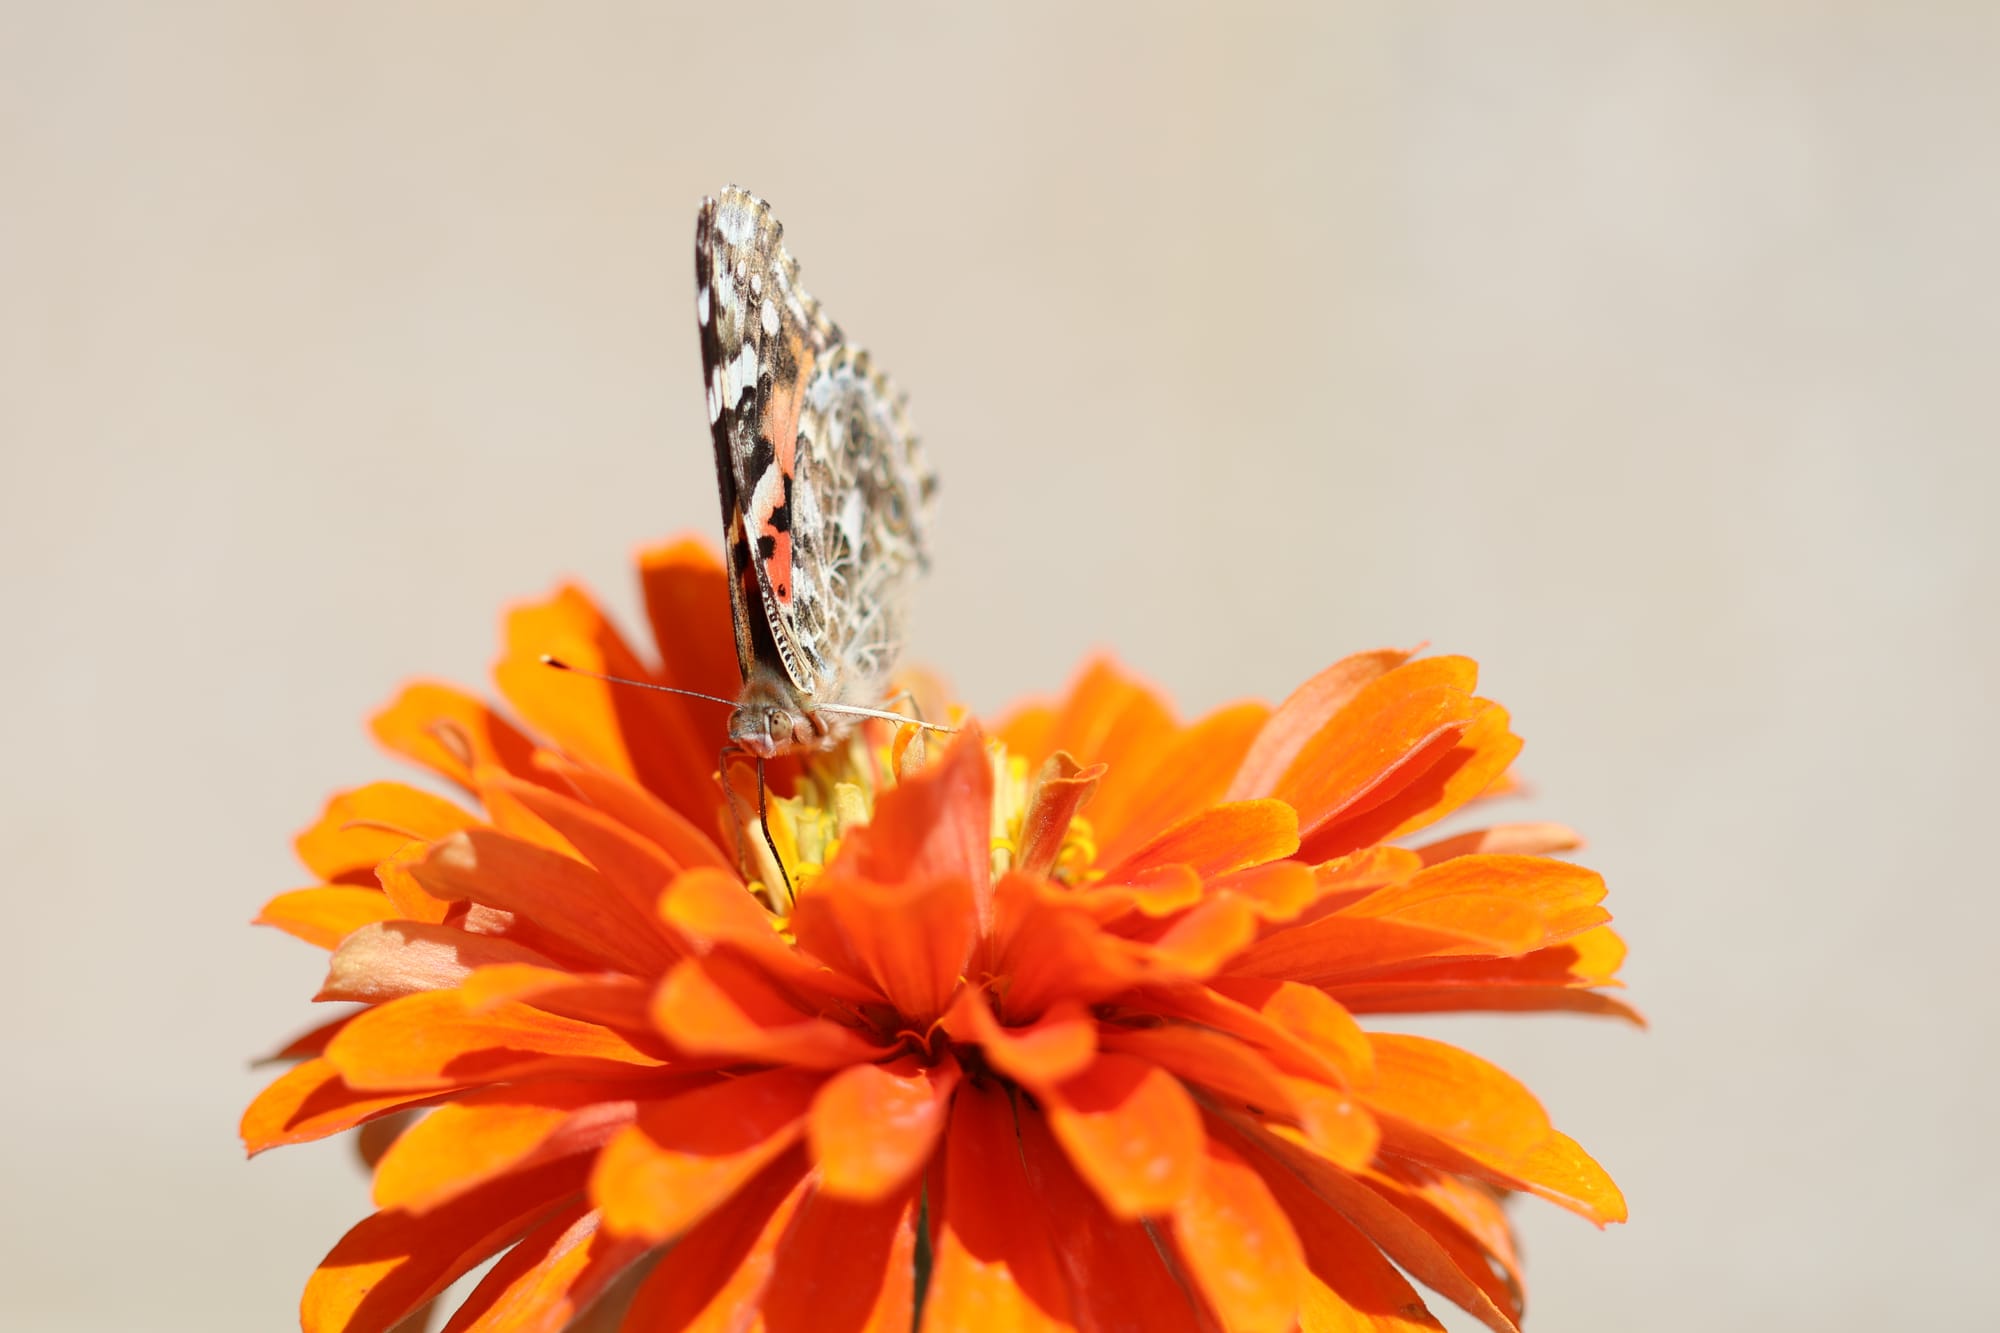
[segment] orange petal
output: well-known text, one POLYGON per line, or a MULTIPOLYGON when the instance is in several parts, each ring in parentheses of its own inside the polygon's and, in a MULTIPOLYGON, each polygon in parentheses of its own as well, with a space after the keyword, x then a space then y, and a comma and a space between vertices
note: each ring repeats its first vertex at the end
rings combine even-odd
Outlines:
MULTIPOLYGON (((1366 684, 1303 745, 1270 792, 1298 809, 1300 833, 1307 834, 1381 804, 1418 777, 1449 750, 1486 705, 1470 694, 1476 680, 1476 664, 1464 657, 1443 657, 1409 662, 1366 684)), ((1325 859, 1317 853, 1302 859, 1325 859)))
POLYGON ((967 1084, 961 1087, 951 1114, 941 1172, 934 1172, 928 1195, 931 1209, 933 1264, 921 1328, 946 1333, 956 1330, 1003 1330, 1007 1333, 1075 1329, 1068 1290, 1038 1203, 1029 1189, 1017 1147, 1013 1113, 1004 1091, 967 1084))
POLYGON ((1300 1236, 1309 1276, 1301 1301, 1300 1329, 1358 1333, 1408 1333, 1412 1330, 1442 1330, 1443 1326, 1426 1310, 1421 1298, 1372 1241, 1291 1173, 1263 1154, 1246 1149, 1246 1155, 1300 1236))
POLYGON ((327 976, 315 1001, 347 1000, 374 1003, 421 991, 448 989, 459 985, 478 968, 507 962, 551 967, 549 959, 506 939, 468 933, 454 927, 404 921, 387 921, 361 927, 348 936, 330 958, 327 976))
POLYGON ((1260 1176, 1235 1150, 1214 1137, 1204 1136, 1200 1142, 1205 1151, 1194 1187, 1172 1207, 1170 1232, 1184 1268, 1226 1328, 1244 1333, 1288 1333, 1294 1326, 1304 1291, 1305 1263, 1302 1245, 1286 1214, 1260 1176))
POLYGON ((1296 1119, 1298 1112, 1284 1077, 1277 1067, 1244 1042, 1208 1029, 1178 1024, 1167 1025, 1138 1028, 1106 1026, 1101 1039, 1105 1050, 1130 1056, 1157 1065, 1206 1091, 1211 1098, 1248 1105, 1260 1111, 1296 1119))
POLYGON ((1111 879, 1165 864, 1187 864, 1203 877, 1218 876, 1290 856, 1298 847, 1299 822, 1296 811, 1282 800, 1262 799, 1211 807, 1185 818, 1132 854, 1124 862, 1106 866, 1111 879))
POLYGON ((741 675, 731 639, 720 633, 690 632, 691 627, 717 627, 732 623, 727 570, 707 543, 689 536, 647 547, 639 554, 638 563, 647 617, 661 662, 660 683, 733 699, 741 687, 741 675))
POLYGON ((505 835, 483 830, 468 830, 438 842, 412 872, 427 891, 442 897, 469 900, 525 917, 574 954, 635 975, 655 975, 671 965, 679 954, 655 915, 622 896, 599 872, 578 861, 505 835))
POLYGON ((478 699, 453 686, 419 681, 407 686, 370 721, 373 735, 385 747, 469 788, 475 766, 493 765, 524 778, 533 774, 534 745, 525 734, 478 699))
POLYGON ((658 913, 692 954, 701 955, 720 947, 742 955, 784 987, 802 995, 817 995, 854 1003, 876 1003, 883 998, 872 985, 833 971, 818 960, 803 954, 779 933, 777 920, 732 874, 703 867, 677 877, 659 903, 658 913))
POLYGON ((501 694, 526 722, 564 753, 635 782, 690 818, 704 818, 716 808, 717 796, 711 776, 722 741, 725 709, 720 705, 607 682, 550 668, 540 658, 549 654, 580 670, 651 682, 653 675, 591 599, 578 588, 565 585, 544 601, 518 606, 506 616, 504 653, 493 669, 501 694))
POLYGON ((1146 1224, 1113 1217, 1075 1171, 1055 1141, 1044 1117, 1024 1109, 1017 1117, 1019 1152, 1037 1203, 1035 1225, 1048 1228, 1052 1250, 1063 1271, 1079 1329, 1099 1330, 1118 1329, 1196 1333, 1211 1328, 1167 1265, 1146 1224))
POLYGON ((1073 1001, 1058 1002, 1026 1026, 1004 1027, 992 1012, 986 993, 968 988, 960 993, 943 1025, 956 1040, 979 1045, 983 1057, 1001 1073, 1035 1089, 1043 1089, 1083 1071, 1092 1061, 1097 1051, 1097 1025, 1083 1006, 1073 1001))
POLYGON ((1508 1195, 1489 1186, 1398 1159, 1385 1159, 1376 1167, 1357 1173, 1366 1186, 1421 1228, 1450 1256, 1452 1263, 1496 1305, 1518 1323, 1524 1311, 1525 1295, 1504 1209, 1508 1195))
MULTIPOLYGON (((1371 1038, 1338 1003, 1314 988, 1290 982, 1275 982, 1245 978, 1223 978, 1210 982, 1211 991, 1254 1009, 1260 1017, 1283 1030, 1291 1040, 1309 1048, 1335 1076, 1325 1081, 1351 1084, 1366 1078, 1373 1062, 1371 1038)), ((1305 1077, 1317 1077, 1316 1070, 1299 1070, 1305 1077)))
POLYGON ((627 899, 638 914, 650 917, 664 888, 682 868, 653 843, 612 816, 566 796, 531 784, 501 778, 482 787, 489 800, 496 789, 505 792, 555 831, 590 865, 627 899))
POLYGON ((1267 1153, 1280 1165, 1267 1171, 1268 1178, 1279 1181, 1278 1171, 1291 1172, 1311 1193, 1340 1212, 1393 1262, 1424 1285, 1469 1312, 1497 1333, 1520 1333, 1512 1316, 1488 1291, 1497 1280, 1482 1262, 1469 1268, 1467 1254, 1448 1245, 1351 1174, 1328 1163, 1302 1145, 1276 1136, 1261 1136, 1246 1151, 1267 1153))
POLYGON ((560 1333, 650 1248, 642 1242, 602 1233, 599 1214, 580 1201, 548 1218, 509 1250, 479 1283, 444 1328, 443 1333, 560 1333))
POLYGON ((809 1012, 759 970, 731 955, 719 953, 683 961, 668 974, 655 994, 651 1010, 654 1025, 679 1048, 692 1054, 723 1056, 827 1070, 877 1058, 884 1053, 858 1031, 809 1012))
POLYGON ((710 1084, 662 1101, 641 1104, 637 1123, 621 1131, 599 1154, 591 1178, 591 1197, 602 1209, 609 1229, 660 1243, 673 1238, 719 1207, 802 1136, 810 1104, 824 1077, 795 1070, 770 1070, 710 1084))
POLYGON ((821 1188, 834 1197, 865 1201, 881 1200, 902 1187, 927 1161, 942 1130, 959 1075, 956 1063, 921 1069, 911 1057, 905 1057, 891 1065, 857 1064, 830 1078, 815 1095, 808 1121, 808 1142, 812 1158, 819 1168, 821 1188))
POLYGON ((347 1129, 388 1112, 428 1100, 430 1092, 371 1093, 351 1088, 328 1059, 316 1058, 302 1062, 280 1075, 251 1102, 240 1122, 240 1135, 250 1156, 274 1147, 315 1140, 347 1129))
POLYGON ((399 1211, 377 1212, 348 1232, 321 1263, 307 1284, 301 1307, 302 1333, 384 1333, 467 1271, 502 1248, 552 1210, 574 1198, 582 1186, 584 1168, 581 1159, 569 1159, 501 1179, 421 1217, 399 1211))
POLYGON ((363 1091, 434 1091, 521 1078, 537 1074, 628 1075, 636 1068, 657 1068, 665 1062, 605 1027, 556 1016, 517 1003, 476 1014, 458 991, 431 991, 392 1000, 358 1014, 328 1045, 326 1057, 353 1088, 363 1091))
POLYGON ((1392 840, 1436 822, 1495 787, 1518 754, 1523 742, 1509 730, 1510 720, 1506 710, 1485 700, 1470 700, 1470 720, 1456 736, 1424 750, 1384 779, 1366 801, 1358 801, 1307 839, 1301 856, 1314 860, 1343 855, 1356 848, 1392 840))
POLYGON ((1114 1215, 1130 1218, 1162 1213, 1187 1198, 1201 1175, 1203 1132, 1198 1108, 1176 1079, 1160 1067, 1120 1054, 1102 1052, 1088 1069, 1043 1093, 1050 1125, 1075 1167, 1114 1215))
POLYGON ((734 873, 734 860, 716 841, 713 819, 702 825, 664 803, 650 792, 622 778, 546 753, 537 756, 537 767, 565 784, 585 801, 652 842, 669 860, 682 867, 710 866, 734 873))
POLYGON ((1294 920, 1324 895, 1323 880, 1314 868, 1298 861, 1278 860, 1211 880, 1210 892, 1235 896, 1246 902, 1261 921, 1267 924, 1282 924, 1294 920))
POLYGON ((1623 1195, 1607 1172, 1573 1140, 1559 1131, 1552 1131, 1512 1173, 1524 1189, 1580 1215, 1600 1226, 1626 1221, 1629 1215, 1623 1195))
POLYGON ((1238 801, 1272 794, 1281 778, 1292 765, 1300 752, 1368 683, 1408 661, 1414 650, 1382 650, 1354 654, 1333 664, 1298 688, 1266 721, 1244 757, 1225 798, 1238 801))
POLYGON ((619 973, 576 973, 563 969, 519 963, 499 963, 480 967, 458 988, 469 1013, 481 1014, 516 1001, 542 1011, 588 1023, 600 1024, 649 1045, 654 1033, 650 1009, 651 987, 647 982, 619 973))
POLYGON ((399 913, 379 889, 339 886, 328 886, 283 892, 270 900, 253 920, 253 924, 270 925, 319 948, 332 949, 361 927, 397 918, 399 913))
POLYGON ((1106 776, 1091 809, 1091 822, 1098 841, 1100 864, 1116 865, 1185 816, 1223 803, 1233 778, 1253 740, 1271 713, 1268 705, 1248 701, 1220 709, 1193 725, 1165 734, 1142 754, 1130 755, 1106 776))
POLYGON ((1006 993, 997 999, 1003 1015, 1015 1021, 1029 1021, 1060 1001, 1068 998, 1088 1003, 1115 993, 1145 976, 1145 970, 1118 939, 1105 933, 1091 914, 1077 904, 1069 892, 1030 876, 1009 873, 995 887, 996 922, 985 972, 1009 979, 1006 993))
POLYGON ((1115 768, 1172 734, 1177 728, 1170 710, 1152 688, 1129 675, 1107 658, 1086 664, 1053 714, 1044 737, 1045 751, 1016 750, 1035 765, 1056 750, 1067 751, 1084 767, 1102 762, 1115 768))
POLYGON ((944 1012, 959 984, 971 950, 977 925, 972 884, 963 878, 946 878, 881 885, 843 875, 825 877, 799 900, 791 922, 799 947, 847 975, 868 979, 911 1024, 921 1028, 944 1012))
POLYGON ((632 1120, 637 1109, 630 1093, 642 1085, 625 1085, 629 1095, 620 1097, 621 1088, 598 1082, 551 1081, 480 1090, 448 1101, 405 1131, 384 1153, 376 1168, 372 1194, 377 1208, 425 1212, 501 1176, 547 1161, 595 1149, 632 1120))
POLYGON ((1016 868, 1030 874, 1047 875, 1054 865, 1075 816, 1092 797, 1107 768, 1102 764, 1082 768, 1066 753, 1058 752, 1047 759, 1033 784, 1028 806, 1023 816, 1016 868))
POLYGON ((768 1289, 762 1306, 766 1333, 910 1333, 915 1311, 915 1255, 919 1193, 913 1186, 869 1203, 836 1198, 821 1190, 805 1196, 784 1235, 777 1262, 786 1277, 768 1289))
POLYGON ((1352 909, 1357 914, 1431 923, 1450 922, 1452 902, 1482 896, 1505 898, 1533 910, 1545 924, 1533 945, 1551 945, 1603 923, 1608 914, 1599 906, 1606 890, 1600 875, 1583 867, 1538 856, 1476 854, 1457 857, 1428 867, 1405 883, 1383 889, 1363 900, 1352 909))
POLYGON ((1491 895, 1463 895, 1448 902, 1423 904, 1392 917, 1371 917, 1352 912, 1333 914, 1297 927, 1275 931, 1244 951, 1229 966, 1233 974, 1297 981, 1314 985, 1331 985, 1415 960, 1469 956, 1514 956, 1530 951, 1541 943, 1545 932, 1542 916, 1530 906, 1491 895))
POLYGON ((970 884, 982 926, 990 921, 990 833, 992 798, 992 772, 983 735, 976 725, 969 725, 927 769, 878 796, 872 821, 848 834, 828 875, 850 876, 884 885, 956 879, 970 884))
POLYGON ((451 801, 401 783, 384 781, 333 796, 318 820, 295 838, 295 848, 302 863, 322 879, 372 885, 374 867, 410 843, 426 843, 477 823, 476 818, 451 801))
POLYGON ((1581 835, 1565 825, 1543 822, 1501 824, 1426 844, 1416 849, 1426 865, 1432 865, 1456 857, 1482 853, 1536 856, 1574 850, 1584 845, 1581 835))
POLYGON ((771 1284, 781 1243, 808 1188, 804 1155, 796 1150, 785 1154, 671 1246, 642 1285, 621 1326, 636 1333, 743 1333, 758 1326, 755 1320, 771 1284))
POLYGON ((1157 971, 1170 971, 1189 977, 1208 978, 1253 941, 1259 922, 1250 904, 1232 896, 1216 896, 1169 922, 1149 923, 1128 936, 1143 948, 1142 953, 1157 971))

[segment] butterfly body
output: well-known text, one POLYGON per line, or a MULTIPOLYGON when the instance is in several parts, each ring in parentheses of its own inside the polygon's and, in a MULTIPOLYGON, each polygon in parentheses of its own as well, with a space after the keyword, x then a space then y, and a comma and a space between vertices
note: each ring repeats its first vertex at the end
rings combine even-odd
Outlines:
POLYGON ((696 232, 696 309, 730 576, 732 615, 743 688, 728 724, 730 747, 758 758, 829 748, 844 736, 858 716, 876 712, 901 650, 908 597, 928 561, 926 531, 936 483, 908 423, 902 400, 865 352, 851 345, 799 282, 798 266, 782 245, 782 228, 763 201, 732 186, 702 204, 696 232))

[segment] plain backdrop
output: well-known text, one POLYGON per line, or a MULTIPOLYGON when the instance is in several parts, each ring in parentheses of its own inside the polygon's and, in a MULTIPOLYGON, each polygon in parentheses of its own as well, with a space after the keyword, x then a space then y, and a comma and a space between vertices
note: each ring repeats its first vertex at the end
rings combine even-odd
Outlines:
POLYGON ((1240 695, 1275 697, 1348 650, 1421 641, 1483 661, 1483 687, 1513 709, 1536 795, 1518 814, 1579 825, 1633 950, 1627 975, 1652 1031, 1563 1017, 1425 1023, 1520 1074, 1626 1187, 1634 1220, 1608 1232, 1526 1200, 1531 1331, 1919 1328, 1993 1318, 1997 883, 1993 880, 1996 338, 2000 333, 2000 6, 1984 3, 1090 5, 180 4, 0 4, 0 846, 5 1088, 0 1111, 0 1326, 40 1333, 285 1329, 310 1266, 365 1209, 365 1184, 339 1144, 241 1161, 235 1119, 263 1078, 246 1061, 309 1023, 321 954, 245 922, 268 895, 304 883, 288 844, 334 789, 401 772, 365 739, 363 717, 414 674, 483 682, 503 605, 580 576, 629 615, 635 547, 715 520, 689 265, 697 199, 732 180, 773 200, 812 292, 906 387, 944 488, 912 649, 981 709, 1061 685, 1086 652, 1107 646, 1196 711, 1240 695))

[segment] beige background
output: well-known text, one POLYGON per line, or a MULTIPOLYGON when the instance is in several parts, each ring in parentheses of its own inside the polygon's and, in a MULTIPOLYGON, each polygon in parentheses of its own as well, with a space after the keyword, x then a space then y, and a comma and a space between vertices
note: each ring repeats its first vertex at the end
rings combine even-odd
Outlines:
POLYGON ((1652 1033, 1565 1019, 1433 1023, 1522 1075, 1628 1188, 1635 1222, 1603 1235, 1543 1204, 1522 1207, 1536 1330, 1873 1329, 1992 1319, 1997 895, 1989 860, 1996 726, 1995 347, 2000 328, 2000 5, 1522 3, 1190 7, 706 5, 8 3, 0 7, 0 557, 7 615, 0 688, 6 1086, 0 1110, 0 1325, 19 1330, 283 1329, 309 1266, 365 1205, 340 1147, 240 1162, 233 1123, 258 1081, 244 1060, 307 1022, 319 955, 243 923, 267 895, 301 882, 287 843, 333 788, 389 774, 361 721, 408 674, 480 678, 503 604, 574 572, 632 609, 623 563, 638 542, 714 522, 688 263, 697 197, 735 179, 775 201, 813 291, 906 385, 947 489, 914 648, 982 707, 1057 684, 1091 645, 1111 645, 1193 707, 1286 689, 1345 650, 1421 639, 1478 656, 1528 739, 1535 814, 1581 825, 1634 949, 1628 975, 1652 1033))

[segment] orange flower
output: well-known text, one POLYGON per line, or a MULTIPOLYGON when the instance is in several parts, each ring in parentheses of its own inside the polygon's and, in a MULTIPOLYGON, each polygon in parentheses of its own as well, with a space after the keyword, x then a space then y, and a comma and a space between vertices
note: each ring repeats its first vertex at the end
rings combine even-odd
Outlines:
POLYGON ((448 686, 412 685, 374 723, 382 742, 461 787, 471 806, 391 782, 340 794, 297 844, 320 885, 278 896, 259 919, 333 951, 321 998, 362 1005, 287 1049, 301 1060, 252 1103, 241 1129, 252 1152, 429 1107, 378 1160, 373 1214, 338 1243, 307 1283, 305 1330, 387 1330, 478 1263, 504 1251, 447 1330, 559 1330, 600 1298, 597 1327, 856 1330, 973 1328, 1287 1330, 1437 1328, 1403 1271, 1501 1331, 1517 1327, 1523 1295, 1502 1199, 1529 1191, 1602 1224, 1625 1217, 1615 1185, 1511 1077, 1448 1044, 1363 1029, 1355 1013, 1554 1009, 1632 1016, 1606 993, 1622 955, 1594 873, 1542 855, 1577 845, 1561 826, 1517 823, 1405 846, 1412 834, 1500 789, 1519 746, 1502 708, 1475 695, 1472 662, 1383 651, 1345 658, 1275 708, 1244 702, 1183 725, 1152 692, 1106 662, 1087 668, 1065 697, 942 741, 877 727, 833 754, 772 766, 771 832, 789 875, 778 877, 754 823, 743 839, 714 776, 718 707, 547 671, 539 656, 726 696, 735 686, 723 572, 704 548, 685 542, 647 553, 640 566, 661 662, 649 668, 576 589, 511 614, 497 682, 525 729, 448 686))

